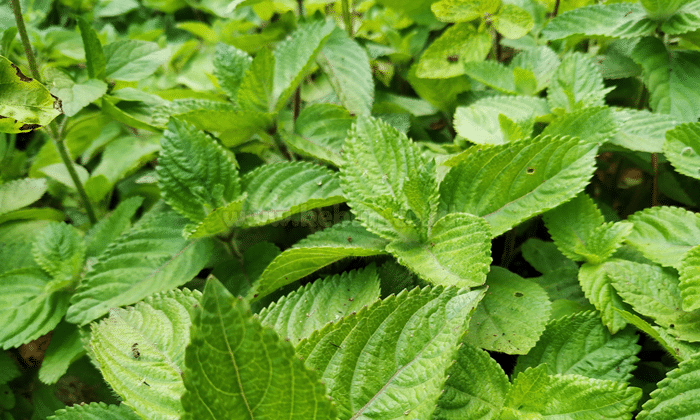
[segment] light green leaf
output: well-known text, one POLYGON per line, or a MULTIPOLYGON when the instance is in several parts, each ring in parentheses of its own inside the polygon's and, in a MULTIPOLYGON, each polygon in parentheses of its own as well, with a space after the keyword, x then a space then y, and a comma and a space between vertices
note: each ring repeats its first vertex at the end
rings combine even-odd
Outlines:
POLYGON ((0 185, 0 215, 8 213, 30 205, 40 199, 47 190, 47 183, 45 178, 23 178, 6 182, 0 185))
POLYGON ((602 320, 612 334, 614 334, 623 329, 626 325, 625 319, 620 315, 619 311, 626 311, 628 308, 624 303, 612 285, 612 281, 608 273, 613 269, 610 260, 598 265, 586 263, 581 266, 579 270, 578 279, 587 299, 600 311, 602 320))
POLYGON ((40 381, 46 384, 54 384, 66 373, 70 365, 76 360, 85 354, 80 332, 77 326, 63 321, 57 325, 52 334, 51 338, 51 342, 45 353, 38 375, 40 381))
POLYGON ((317 370, 328 385, 330 394, 337 403, 340 418, 367 418, 388 419, 411 418, 426 419, 432 413, 445 381, 445 372, 453 359, 456 346, 468 323, 471 315, 484 292, 480 290, 471 291, 437 287, 405 291, 396 296, 391 296, 316 332, 297 346, 297 354, 305 360, 306 366, 317 370), (427 316, 431 322, 424 322, 427 316))
POLYGON ((679 289, 683 300, 682 305, 683 310, 688 311, 692 311, 700 309, 700 245, 692 248, 684 255, 678 268, 680 275, 680 280, 679 289))
POLYGON ((677 126, 673 129, 666 132, 666 141, 663 147, 664 154, 678 172, 682 174, 693 178, 700 179, 700 123, 694 123, 692 124, 685 124, 677 126))
POLYGON ((190 281, 206 264, 211 255, 212 245, 208 239, 187 241, 181 236, 186 220, 162 204, 157 205, 135 225, 116 240, 88 271, 72 298, 70 308, 65 318, 70 322, 83 325, 107 313, 110 308, 132 304, 156 292, 171 289, 190 281))
POLYGON ((425 280, 431 283, 448 286, 467 287, 473 287, 482 285, 486 279, 491 261, 490 250, 491 246, 489 225, 481 218, 470 214, 457 213, 447 215, 435 223, 432 227, 426 242, 411 242, 396 240, 388 244, 386 249, 396 257, 401 264, 406 266, 425 280))
POLYGON ((665 20, 672 16, 676 10, 691 0, 640 0, 640 2, 648 14, 651 19, 658 20, 665 20))
POLYGON ((543 219, 553 241, 561 252, 570 259, 574 261, 582 261, 586 258, 577 252, 578 247, 585 249, 587 242, 596 228, 604 223, 604 217, 591 198, 586 193, 582 193, 573 199, 544 214, 543 219))
POLYGON ((666 378, 658 383, 658 388, 651 393, 651 399, 644 404, 642 410, 637 417, 638 420, 657 420, 691 418, 700 415, 700 401, 695 397, 700 390, 700 380, 697 376, 700 372, 700 354, 696 354, 689 360, 683 362, 675 369, 667 374, 666 378))
POLYGON ((655 37, 642 38, 634 49, 631 58, 643 67, 643 80, 650 93, 649 104, 654 111, 659 113, 668 114, 681 121, 696 121, 700 116, 700 84, 700 52, 694 51, 676 51, 668 50, 661 40, 655 37))
POLYGON ((281 220, 293 214, 308 211, 315 208, 328 206, 346 201, 340 188, 340 180, 337 174, 324 167, 306 162, 284 162, 261 166, 245 175, 242 180, 242 189, 248 196, 240 225, 246 227, 260 226, 281 220))
POLYGON ((533 347, 544 330, 551 310, 551 304, 545 291, 537 284, 503 268, 494 266, 488 276, 486 282, 488 290, 484 298, 474 314, 473 321, 464 341, 484 349, 511 354, 525 354, 533 347))
POLYGON ((499 115, 503 115, 515 122, 525 121, 549 114, 550 110, 546 100, 541 98, 526 96, 498 96, 489 97, 479 100, 467 107, 457 107, 454 116, 454 126, 457 134, 476 144, 493 145, 506 144, 507 139, 502 129, 499 119, 499 115))
POLYGON ((673 267, 678 267, 685 253, 700 243, 700 214, 676 207, 660 206, 645 209, 631 215, 628 220, 634 224, 633 230, 627 238, 627 243, 638 249, 645 257, 664 266, 673 267))
POLYGON ((345 272, 317 280, 283 297, 278 301, 263 309, 259 314, 260 322, 264 325, 271 327, 281 336, 296 344, 302 339, 308 337, 312 332, 320 329, 328 323, 334 322, 373 303, 380 298, 380 285, 377 270, 373 264, 364 269, 345 272))
POLYGON ((560 109, 568 113, 583 108, 601 106, 605 105, 604 98, 613 88, 605 88, 602 76, 598 68, 590 57, 581 53, 571 53, 563 58, 561 64, 554 73, 548 89, 548 102, 553 111, 560 109))
POLYGON ((163 64, 167 62, 169 58, 169 50, 161 49, 156 43, 138 40, 121 40, 105 45, 103 49, 106 60, 105 74, 107 78, 124 81, 139 81, 151 75, 163 64))
POLYGON ((507 39, 518 39, 528 34, 534 26, 534 19, 526 10, 513 4, 505 4, 493 18, 493 24, 496 30, 507 39))
POLYGON ((54 67, 47 67, 44 71, 44 78, 51 93, 61 99, 64 113, 70 117, 74 116, 81 110, 103 96, 107 91, 107 84, 101 80, 93 79, 89 79, 80 83, 75 82, 69 75, 54 67))
POLYGON ((543 364, 547 366, 547 370, 550 375, 561 374, 575 374, 597 379, 625 382, 632 378, 631 372, 636 369, 635 363, 639 360, 636 355, 642 348, 636 344, 638 336, 628 329, 620 332, 612 336, 601 322, 600 315, 595 312, 589 311, 561 318, 550 322, 534 348, 525 355, 519 357, 513 373, 514 376, 523 371, 543 364))
POLYGON ((458 23, 447 28, 423 53, 416 67, 416 76, 420 78, 439 79, 447 79, 465 74, 464 63, 471 62, 481 62, 487 57, 491 47, 491 34, 486 31, 477 31, 471 23, 458 23))
POLYGON ((364 48, 358 44, 355 40, 350 38, 344 30, 336 27, 319 53, 316 59, 319 65, 328 76, 330 82, 344 107, 354 114, 359 115, 370 115, 374 96, 374 84, 368 55, 364 48))
POLYGON ((191 292, 185 289, 166 292, 149 297, 128 309, 112 308, 109 317, 92 325, 89 346, 90 357, 111 387, 123 400, 122 404, 129 406, 141 417, 155 420, 178 419, 184 414, 180 399, 185 390, 182 377, 185 366, 185 349, 190 341, 190 326, 197 306, 202 298, 199 292, 191 292))
POLYGON ((183 420, 247 418, 305 420, 318 420, 335 419, 337 415, 333 405, 316 373, 304 366, 304 362, 296 357, 292 345, 281 340, 273 330, 265 327, 253 316, 246 301, 234 298, 217 280, 210 279, 205 286, 202 306, 193 323, 191 344, 187 347, 184 381, 187 390, 181 398, 184 411, 183 420))
POLYGON ((206 216, 202 221, 197 224, 186 227, 182 234, 187 238, 199 238, 213 236, 219 234, 224 234, 228 233, 230 229, 239 224, 243 217, 243 209, 248 195, 244 193, 238 198, 222 207, 217 208, 206 216))
MULTIPOLYGON (((48 177, 67 187, 72 191, 76 191, 75 184, 66 166, 62 163, 57 163, 48 165, 42 168, 37 172, 48 177)), ((84 184, 90 175, 82 165, 75 164, 74 167, 79 180, 84 184)))
POLYGON ((610 222, 597 227, 592 231, 584 248, 579 245, 575 251, 584 256, 589 263, 595 264, 599 264, 612 256, 617 249, 621 246, 624 239, 629 235, 633 228, 633 223, 623 222, 616 223, 610 222))
POLYGON ((135 412, 125 405, 108 405, 102 402, 94 402, 89 404, 76 404, 72 406, 57 410, 53 415, 48 417, 49 420, 137 420, 142 419, 135 412))
POLYGON ((165 201, 181 214, 196 222, 203 220, 213 210, 227 205, 238 198, 241 192, 240 182, 234 156, 209 136, 186 123, 176 120, 171 120, 161 142, 162 150, 156 170, 158 175, 158 183, 165 201))
POLYGON ((517 90, 515 78, 513 69, 499 62, 488 60, 490 61, 472 62, 468 62, 464 64, 464 73, 471 78, 492 88, 501 92, 514 95, 519 93, 521 94, 525 93, 517 90))
POLYGON ((236 99, 239 88, 246 72, 251 66, 253 59, 246 53, 230 45, 219 43, 218 42, 213 62, 214 66, 214 73, 221 87, 232 100, 236 99))
MULTIPOLYGON (((85 56, 88 75, 91 79, 101 79, 105 78, 106 60, 102 47, 95 29, 93 29, 91 23, 87 21, 84 17, 77 15, 75 16, 80 30, 85 52, 85 56)), ((67 114, 68 116, 72 116, 74 114, 67 114)))
POLYGON ((0 132, 13 133, 28 132, 49 124, 52 120, 62 113, 61 100, 52 95, 41 83, 24 75, 17 66, 4 57, 0 56, 0 107, 0 132))
POLYGON ((614 38, 633 38, 652 34, 656 28, 656 23, 649 19, 644 9, 638 4, 626 2, 618 4, 593 5, 577 8, 561 14, 550 21, 542 32, 542 36, 550 40, 561 39, 576 35, 613 37, 614 38))
POLYGON ((609 139, 611 143, 621 146, 634 151, 641 151, 649 153, 661 153, 666 139, 665 135, 667 131, 673 128, 678 124, 676 120, 669 115, 653 113, 645 110, 636 110, 629 108, 616 109, 613 115, 618 122, 619 130, 609 139))
POLYGON ((326 21, 322 20, 303 24, 286 39, 278 44, 273 53, 275 58, 274 63, 273 83, 271 108, 277 111, 282 110, 290 96, 308 73, 314 64, 314 60, 321 50, 335 28, 335 23, 330 20, 326 21))
POLYGON ((554 136, 561 135, 568 135, 572 137, 577 137, 587 142, 602 144, 615 135, 618 129, 617 121, 611 109, 607 107, 594 107, 581 109, 559 116, 543 130, 541 134, 554 136))
POLYGON ((65 281, 69 283, 79 275, 83 268, 85 257, 86 248, 76 228, 65 223, 52 223, 40 232, 32 247, 32 252, 35 261, 41 268, 55 279, 59 281, 65 281))
POLYGON ((518 375, 514 380, 507 397, 506 404, 508 411, 500 419, 550 418, 555 419, 583 420, 603 418, 616 419, 632 419, 632 412, 637 408, 637 401, 642 397, 642 389, 630 387, 623 383, 589 378, 578 375, 549 375, 545 364, 526 370, 518 375))
POLYGON ((470 213, 484 217, 492 227, 492 236, 498 236, 521 222, 557 206, 573 198, 587 185, 594 169, 594 160, 598 146, 565 137, 539 137, 533 140, 524 140, 483 150, 473 147, 458 156, 458 164, 449 171, 440 185, 441 211, 470 213))
POLYGON ((646 334, 653 339, 666 350, 668 354, 675 358, 679 362, 684 360, 687 358, 681 356, 680 351, 680 344, 676 341, 675 343, 671 344, 675 339, 669 335, 662 329, 659 327, 653 327, 638 316, 630 312, 614 309, 625 321, 634 326, 640 331, 646 334))
POLYGON ((685 3, 672 14, 661 26, 661 31, 670 35, 677 35, 684 34, 695 31, 700 27, 700 1, 696 0, 692 1, 686 0, 681 0, 681 3, 685 3))
POLYGON ((140 196, 134 196, 121 201, 117 207, 106 217, 98 221, 85 235, 85 242, 87 245, 86 255, 89 257, 95 257, 104 251, 107 247, 112 242, 126 230, 131 226, 131 219, 143 202, 144 198, 140 196))
POLYGON ((449 113, 453 113, 458 97, 458 95, 471 89, 471 84, 468 77, 464 76, 460 76, 447 79, 425 79, 417 77, 416 72, 418 67, 418 63, 414 63, 409 70, 407 79, 411 86, 421 98, 438 108, 449 113))
POLYGON ((254 111, 265 113, 272 112, 276 104, 273 94, 273 77, 276 65, 275 61, 275 57, 269 49, 263 48, 257 54, 242 78, 235 103, 245 110, 254 111))
POLYGON ((259 280, 255 293, 250 293, 256 297, 262 297, 329 264, 347 257, 353 257, 381 255, 386 253, 385 248, 388 242, 369 232, 356 221, 339 223, 338 224, 313 234, 286 250, 268 265, 259 280))
POLYGON ((431 9, 439 21, 448 22, 467 22, 479 18, 483 19, 486 14, 492 15, 497 12, 501 5, 501 0, 441 0, 431 5, 431 9))
POLYGON ((520 68, 531 71, 535 76, 537 83, 536 92, 539 92, 549 86, 553 74, 560 64, 559 56, 550 48, 546 46, 541 46, 527 50, 522 51, 515 56, 508 66, 514 69, 520 68))

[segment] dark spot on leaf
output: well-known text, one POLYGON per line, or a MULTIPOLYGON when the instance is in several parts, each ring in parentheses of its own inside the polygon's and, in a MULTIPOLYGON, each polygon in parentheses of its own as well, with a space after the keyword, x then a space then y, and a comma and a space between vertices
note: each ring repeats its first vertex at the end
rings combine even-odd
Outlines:
POLYGON ((534 174, 535 170, 535 168, 527 168, 526 171, 527 174, 534 174))
POLYGON ((348 237, 347 240, 349 243, 352 243, 352 238, 350 237, 348 237))
POLYGON ((24 124, 18 129, 21 131, 27 131, 34 130, 42 127, 41 126, 40 124, 24 124))
POLYGON ((131 348, 132 352, 134 358, 137 359, 140 357, 140 352, 138 349, 138 343, 134 343, 131 348))
POLYGON ((0 115, 0 119, 9 118, 7 117, 0 115))
POLYGON ((24 82, 31 82, 33 79, 24 75, 19 68, 15 64, 11 63, 11 66, 16 69, 16 73, 19 79, 24 82))
POLYGON ((59 98, 52 94, 51 95, 54 99, 53 108, 57 110, 62 113, 63 113, 62 106, 62 102, 59 98))
POLYGON ((348 301, 352 302, 352 301, 356 300, 355 299, 351 297, 351 298, 348 299, 348 301))
POLYGON ((673 328, 671 329, 675 328, 675 324, 671 324, 670 323, 669 328, 673 328))
POLYGON ((514 295, 516 297, 522 297, 524 296, 523 293, 519 292, 515 292, 514 295))
POLYGON ((447 61, 452 62, 457 62, 459 60, 459 56, 455 54, 454 54, 447 56, 447 61))
POLYGON ((430 246, 433 247, 435 246, 434 242, 430 242, 430 246))

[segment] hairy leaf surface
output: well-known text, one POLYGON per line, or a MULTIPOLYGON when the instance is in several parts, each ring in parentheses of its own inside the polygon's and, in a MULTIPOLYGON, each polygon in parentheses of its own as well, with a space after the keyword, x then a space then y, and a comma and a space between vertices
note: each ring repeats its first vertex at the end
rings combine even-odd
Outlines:
POLYGON ((700 354, 696 354, 689 360, 683 362, 675 369, 667 374, 666 378, 658 383, 658 388, 651 393, 651 399, 644 404, 642 410, 637 417, 638 420, 660 420, 678 418, 691 418, 700 415, 700 400, 696 397, 700 391, 700 354))
POLYGON ((491 34, 486 31, 477 31, 471 23, 458 23, 447 28, 423 53, 416 67, 416 76, 421 78, 438 79, 447 79, 465 74, 464 63, 484 61, 491 47, 491 34))
POLYGON ((615 38, 631 38, 650 35, 654 32, 656 25, 647 15, 646 11, 639 4, 629 3, 592 5, 578 8, 565 12, 551 20, 547 26, 543 29, 542 34, 546 39, 555 40, 577 35, 614 37, 615 38))
POLYGON ((611 333, 615 334, 626 326, 626 322, 618 311, 624 311, 628 309, 615 289, 612 285, 612 281, 609 274, 613 264, 609 261, 599 265, 586 263, 581 266, 579 271, 578 278, 586 297, 595 307, 601 314, 602 320, 611 333))
POLYGON ((663 147, 664 154, 678 172, 685 175, 696 179, 700 179, 700 123, 678 125, 673 129, 666 132, 666 141, 663 147))
POLYGON ((47 418, 51 420, 138 420, 142 418, 126 405, 108 405, 102 402, 94 402, 89 404, 78 404, 62 409, 57 410, 53 415, 47 418))
POLYGON ((685 311, 692 311, 700 309, 700 245, 691 248, 684 256, 678 268, 680 275, 680 283, 679 285, 681 296, 683 300, 682 304, 685 311))
POLYGON ((563 57, 560 65, 554 73, 548 89, 548 100, 550 107, 553 111, 560 110, 571 112, 583 108, 604 106, 605 95, 614 88, 605 88, 602 76, 598 68, 590 57, 581 53, 572 53, 563 57))

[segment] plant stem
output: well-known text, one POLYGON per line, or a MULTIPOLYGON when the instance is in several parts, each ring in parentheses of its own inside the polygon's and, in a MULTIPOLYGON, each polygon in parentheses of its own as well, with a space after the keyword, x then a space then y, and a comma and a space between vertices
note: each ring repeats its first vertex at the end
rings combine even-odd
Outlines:
POLYGON ((652 189, 651 206, 654 207, 658 206, 658 153, 651 153, 651 162, 653 173, 652 185, 652 189))
POLYGON ((560 0, 555 0, 555 3, 554 8, 552 13, 552 17, 556 17, 557 16, 560 3, 560 0))
MULTIPOLYGON (((97 221, 94 211, 81 181, 78 176, 68 150, 63 139, 63 130, 59 130, 55 121, 52 121, 48 127, 50 135, 59 154, 81 198, 91 225, 94 225, 97 221)), ((18 0, 11 0, 11 2, 17 26, 23 46, 24 50, 33 78, 41 83, 41 79, 35 57, 28 37, 21 10, 21 6, 18 0)))
POLYGON ((351 39, 353 35, 352 19, 350 7, 351 8, 350 0, 341 0, 342 7, 342 11, 344 23, 348 34, 351 39))

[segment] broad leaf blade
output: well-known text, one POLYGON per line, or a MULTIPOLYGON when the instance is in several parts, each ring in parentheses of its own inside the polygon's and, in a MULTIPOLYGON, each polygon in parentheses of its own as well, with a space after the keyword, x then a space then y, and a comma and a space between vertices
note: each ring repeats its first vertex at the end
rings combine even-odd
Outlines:
POLYGON ((564 13, 551 20, 542 32, 543 37, 550 40, 560 39, 576 35, 613 37, 618 38, 633 38, 652 34, 656 28, 656 23, 649 19, 645 11, 639 4, 629 3, 594 5, 578 8, 564 13))
POLYGON ((89 257, 95 257, 104 251, 107 247, 112 242, 131 226, 131 219, 143 202, 144 198, 140 196, 134 196, 120 202, 116 209, 113 210, 111 214, 102 219, 89 230, 85 236, 85 241, 87 245, 86 255, 89 257))
POLYGON ((665 20, 671 16, 683 5, 691 1, 689 0, 640 0, 640 2, 650 17, 655 20, 665 20))
POLYGON ((162 64, 166 63, 169 57, 168 50, 161 49, 156 43, 139 40, 120 40, 106 45, 103 49, 106 60, 105 74, 107 78, 125 81, 138 81, 153 74, 162 64))
POLYGON ((68 285, 73 279, 77 277, 83 268, 85 258, 86 248, 76 228, 65 223, 52 223, 40 232, 32 247, 32 252, 35 262, 46 272, 59 281, 66 281, 68 285))
POLYGON ((75 16, 80 30, 85 52, 86 65, 89 77, 95 79, 102 79, 105 77, 106 59, 100 42, 96 32, 88 21, 81 16, 75 16))
POLYGON ((542 135, 567 135, 573 137, 577 137, 584 141, 601 144, 607 142, 610 138, 614 136, 618 129, 618 124, 611 109, 607 107, 592 107, 578 110, 558 117, 542 131, 542 135))
POLYGON ((678 268, 680 275, 680 282, 679 286, 682 299, 683 299, 682 305, 683 310, 688 311, 692 311, 700 309, 700 246, 695 246, 684 255, 678 268))
POLYGON ((486 58, 491 46, 491 34, 486 31, 477 31, 471 23, 458 23, 446 29, 423 53, 416 67, 416 76, 421 78, 438 79, 447 79, 465 74, 464 63, 471 62, 481 62, 486 58))
POLYGON ((579 247, 585 248, 586 244, 595 228, 603 224, 604 219, 602 214, 593 201, 587 194, 583 193, 573 199, 544 214, 543 219, 550 235, 559 250, 566 256, 574 261, 582 261, 586 259, 575 250, 579 247))
POLYGON ((286 144, 299 154, 315 158, 331 164, 337 167, 341 166, 343 159, 341 152, 342 146, 355 119, 349 111, 337 105, 329 104, 314 104, 302 109, 295 123, 295 133, 289 133, 281 132, 286 144))
POLYGON ((681 1, 686 3, 678 9, 662 24, 661 29, 664 33, 671 35, 676 35, 685 34, 689 32, 696 31, 700 25, 700 1, 694 0, 695 1, 683 0, 681 1))
POLYGON ((108 86, 103 80, 91 79, 79 83, 74 81, 69 75, 54 67, 47 67, 43 72, 45 81, 51 93, 60 98, 62 102, 62 107, 65 114, 70 117, 74 116, 81 110, 100 98, 107 92, 108 86))
POLYGON ((6 182, 0 185, 0 215, 8 213, 25 207, 39 200, 47 190, 47 181, 43 178, 24 178, 6 182))
POLYGON ((138 420, 142 418, 125 405, 108 405, 102 402, 98 403, 94 402, 89 404, 76 404, 72 406, 57 410, 53 415, 47 418, 51 420, 138 420))
POLYGON ((610 272, 612 268, 611 262, 607 262, 597 265, 587 263, 582 265, 579 271, 578 278, 586 297, 595 307, 601 314, 603 323, 607 326, 611 333, 615 334, 626 326, 626 321, 620 315, 619 311, 626 311, 628 308, 624 303, 612 285, 612 281, 610 277, 610 272))
POLYGON ((448 22, 464 22, 471 21, 478 18, 482 18, 486 14, 495 14, 501 5, 501 0, 441 0, 431 5, 431 9, 439 21, 448 22))
POLYGON ((663 147, 664 154, 678 172, 682 174, 696 179, 700 179, 700 123, 678 125, 673 129, 666 132, 666 141, 663 147))
POLYGON ((256 111, 264 113, 273 112, 276 103, 273 94, 273 77, 275 69, 275 57, 269 49, 263 48, 257 54, 242 79, 237 94, 236 102, 243 110, 256 111))
POLYGON ((236 100, 239 87, 243 80, 245 73, 251 66, 253 59, 246 53, 230 45, 220 43, 217 44, 214 59, 214 73, 221 87, 232 100, 236 100))
POLYGON ((528 34, 534 26, 534 19, 526 10, 513 4, 504 4, 493 18, 493 24, 495 29, 504 37, 508 39, 518 39, 528 34))
POLYGON ((615 110, 614 116, 618 121, 619 129, 611 139, 609 139, 611 143, 621 146, 634 151, 641 151, 651 153, 662 153, 666 139, 666 132, 674 128, 678 123, 672 116, 663 114, 652 113, 645 110, 636 110, 629 108, 615 110))
POLYGON ((564 57, 560 65, 554 73, 547 92, 549 104, 553 111, 558 109, 569 112, 588 107, 596 107, 605 105, 604 99, 606 95, 613 88, 605 88, 602 76, 598 68, 590 57, 581 53, 572 53, 564 57))
POLYGON ((659 420, 677 418, 691 418, 700 415, 700 401, 695 397, 700 390, 700 354, 696 354, 689 360, 683 362, 675 369, 667 374, 666 378, 658 383, 658 388, 651 393, 651 399, 644 404, 642 410, 637 417, 638 420, 659 420))

